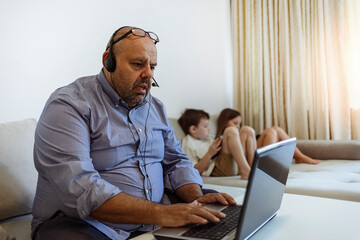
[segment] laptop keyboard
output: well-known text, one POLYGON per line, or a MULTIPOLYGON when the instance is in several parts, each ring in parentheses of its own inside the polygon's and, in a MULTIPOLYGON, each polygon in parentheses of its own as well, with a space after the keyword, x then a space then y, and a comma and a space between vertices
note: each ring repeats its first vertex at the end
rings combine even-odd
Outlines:
POLYGON ((222 212, 226 214, 226 218, 225 219, 221 219, 219 223, 210 223, 203 225, 197 225, 186 232, 182 234, 183 236, 208 239, 215 240, 221 239, 237 227, 238 222, 241 209, 241 206, 231 205, 221 211, 222 212))

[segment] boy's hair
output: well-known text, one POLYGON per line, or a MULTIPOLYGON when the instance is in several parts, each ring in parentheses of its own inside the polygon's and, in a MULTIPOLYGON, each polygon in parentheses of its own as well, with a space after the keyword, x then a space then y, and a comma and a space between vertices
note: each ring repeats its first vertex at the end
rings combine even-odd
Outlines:
POLYGON ((178 122, 180 126, 186 135, 189 134, 189 129, 192 125, 197 126, 200 122, 201 119, 209 119, 210 117, 208 113, 202 110, 194 109, 186 109, 178 120, 178 122))

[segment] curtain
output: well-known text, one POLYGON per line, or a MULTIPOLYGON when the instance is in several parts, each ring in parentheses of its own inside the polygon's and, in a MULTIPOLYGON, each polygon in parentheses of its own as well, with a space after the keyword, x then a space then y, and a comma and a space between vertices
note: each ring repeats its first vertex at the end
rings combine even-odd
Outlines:
POLYGON ((360 27, 360 1, 352 0, 232 0, 231 4, 234 64, 234 107, 242 113, 242 123, 252 126, 258 134, 268 127, 276 125, 287 131, 290 136, 294 136, 300 139, 360 139, 360 27))

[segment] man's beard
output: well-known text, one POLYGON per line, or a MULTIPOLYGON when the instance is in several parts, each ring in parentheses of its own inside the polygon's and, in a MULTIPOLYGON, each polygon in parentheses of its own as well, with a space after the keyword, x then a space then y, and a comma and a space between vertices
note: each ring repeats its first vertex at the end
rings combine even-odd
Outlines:
POLYGON ((140 80, 135 82, 132 89, 131 90, 130 95, 125 99, 124 99, 128 104, 129 105, 135 106, 145 101, 145 97, 149 94, 150 88, 148 84, 148 80, 146 79, 140 79, 140 80), (135 91, 139 84, 146 84, 147 86, 145 95, 144 93, 135 93, 131 91, 135 91), (139 99, 141 95, 142 97, 142 99, 140 101, 139 99))
POLYGON ((139 93, 134 96, 134 95, 129 96, 127 99, 123 99, 128 103, 129 106, 135 106, 145 101, 145 97, 147 96, 148 92, 145 94, 141 94, 139 93), (139 96, 143 96, 141 100, 139 100, 139 96))

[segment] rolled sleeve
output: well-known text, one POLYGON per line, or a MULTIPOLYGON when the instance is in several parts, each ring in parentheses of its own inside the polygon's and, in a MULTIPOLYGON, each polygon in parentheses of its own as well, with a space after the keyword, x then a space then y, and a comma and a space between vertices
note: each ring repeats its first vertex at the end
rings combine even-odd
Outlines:
POLYGON ((164 180, 165 188, 171 191, 172 192, 176 191, 177 189, 183 186, 191 183, 195 183, 200 185, 201 186, 203 185, 203 181, 198 172, 194 171, 189 171, 188 167, 184 168, 177 168, 174 170, 166 174, 164 180))
POLYGON ((81 218, 87 218, 93 210, 94 210, 101 206, 105 201, 121 192, 118 188, 112 185, 107 182, 100 179, 97 181, 85 191, 83 192, 77 200, 77 209, 78 213, 81 218))

